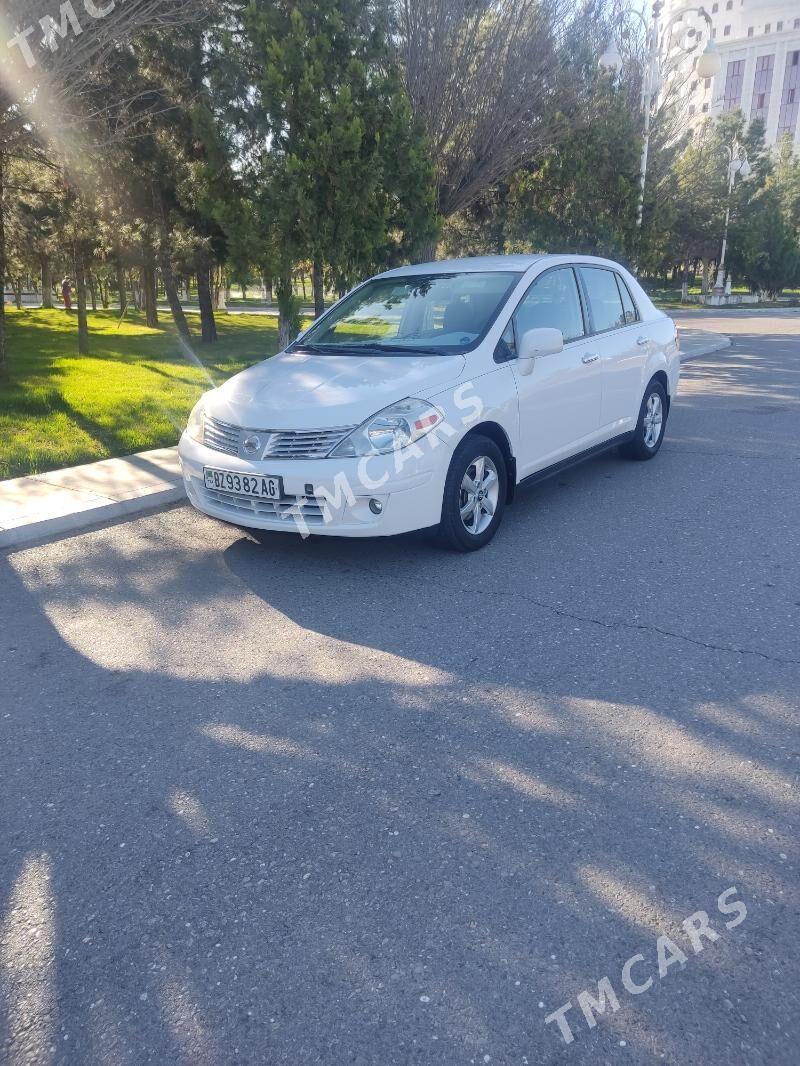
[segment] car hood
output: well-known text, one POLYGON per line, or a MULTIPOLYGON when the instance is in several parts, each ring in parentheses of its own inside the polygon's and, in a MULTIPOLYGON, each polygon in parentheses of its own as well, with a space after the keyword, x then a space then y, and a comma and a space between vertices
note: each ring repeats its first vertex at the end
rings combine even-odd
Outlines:
POLYGON ((372 414, 397 401, 413 395, 426 396, 459 379, 466 361, 462 355, 422 356, 319 355, 297 352, 281 354, 235 375, 209 396, 208 413, 214 417, 245 428, 285 430, 330 428, 360 424, 372 414))

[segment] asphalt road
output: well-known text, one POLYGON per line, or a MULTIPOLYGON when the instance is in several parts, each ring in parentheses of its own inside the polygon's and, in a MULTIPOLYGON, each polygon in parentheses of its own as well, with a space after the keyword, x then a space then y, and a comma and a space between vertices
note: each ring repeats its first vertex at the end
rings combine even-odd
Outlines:
POLYGON ((7 1063, 309 1064, 796 1063, 800 1041, 798 822, 800 638, 800 316, 727 313, 686 318, 735 337, 732 349, 688 364, 662 452, 650 465, 604 457, 522 495, 490 548, 469 558, 441 553, 420 536, 366 543, 244 533, 180 508, 0 558, 0 1062, 7 1063), (589 1029, 577 999, 605 976, 619 999, 589 1029), (681 922, 700 909, 718 937, 695 952, 681 922), (570 1001, 571 1044, 544 1018, 570 1001), (733 886, 747 913, 720 914, 717 899, 733 886), (622 967, 639 953, 628 978, 641 993, 626 991, 622 967))

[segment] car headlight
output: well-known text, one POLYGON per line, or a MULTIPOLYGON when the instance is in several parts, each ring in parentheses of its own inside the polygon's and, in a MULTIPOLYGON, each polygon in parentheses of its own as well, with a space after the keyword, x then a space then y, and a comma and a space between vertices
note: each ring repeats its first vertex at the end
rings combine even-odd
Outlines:
POLYGON ((199 443, 204 443, 205 412, 205 407, 207 398, 210 393, 205 393, 194 406, 190 414, 185 431, 190 438, 199 443))
POLYGON ((401 449, 419 440, 444 421, 444 415, 437 407, 424 400, 416 398, 407 398, 392 405, 373 415, 334 448, 330 457, 357 457, 387 453, 401 449))

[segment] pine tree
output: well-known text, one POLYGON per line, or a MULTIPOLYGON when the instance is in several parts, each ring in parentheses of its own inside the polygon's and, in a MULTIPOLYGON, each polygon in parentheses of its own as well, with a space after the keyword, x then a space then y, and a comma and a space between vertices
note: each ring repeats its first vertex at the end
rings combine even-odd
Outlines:
POLYGON ((244 41, 223 41, 223 69, 229 73, 232 47, 245 54, 239 68, 239 88, 231 102, 249 99, 250 107, 229 108, 228 118, 250 149, 243 185, 253 191, 253 214, 262 246, 277 278, 281 345, 296 331, 298 310, 291 284, 293 270, 300 261, 312 261, 316 307, 320 308, 323 271, 336 289, 343 290, 359 278, 407 254, 412 244, 435 232, 432 169, 390 54, 382 4, 353 0, 252 0, 243 11, 244 41))

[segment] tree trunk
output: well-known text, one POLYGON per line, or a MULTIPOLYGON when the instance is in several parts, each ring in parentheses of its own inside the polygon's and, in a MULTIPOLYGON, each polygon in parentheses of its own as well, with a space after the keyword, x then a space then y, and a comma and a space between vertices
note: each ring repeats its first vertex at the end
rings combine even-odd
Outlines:
POLYGON ((95 280, 90 271, 87 275, 87 283, 90 295, 92 311, 96 314, 97 308, 97 297, 95 280))
POLYGON ((198 300, 201 319, 201 326, 202 342, 207 343, 215 343, 218 339, 214 313, 211 286, 211 271, 207 262, 199 259, 197 267, 198 300))
POLYGON ((711 263, 709 259, 705 259, 703 264, 702 287, 703 295, 707 294, 711 287, 711 263))
POLYGON ((15 277, 12 284, 14 293, 14 299, 17 310, 22 310, 22 301, 24 286, 24 279, 20 277, 15 277))
POLYGON ((227 310, 225 282, 222 269, 221 267, 215 267, 212 271, 213 293, 213 309, 218 312, 227 310))
POLYGON ((435 261, 438 243, 437 239, 431 239, 420 243, 417 247, 415 257, 416 262, 421 263, 435 261))
POLYGON ((181 304, 179 293, 168 254, 164 248, 161 259, 161 267, 166 295, 176 327, 180 335, 187 339, 191 336, 186 316, 181 304))
POLYGON ((102 308, 107 311, 109 307, 109 284, 98 276, 97 280, 101 301, 102 308))
POLYGON ((186 339, 191 336, 186 317, 182 307, 176 279, 174 274, 170 252, 172 244, 172 235, 163 198, 159 193, 158 200, 161 215, 160 236, 160 264, 166 297, 179 335, 186 339))
POLYGON ((125 313, 127 309, 127 288, 124 268, 120 259, 116 260, 116 277, 120 303, 120 309, 121 315, 125 313))
POLYGON ((78 325, 78 349, 81 356, 90 354, 86 296, 86 275, 84 255, 83 249, 77 244, 74 251, 74 269, 76 284, 78 325))
POLYGON ((53 309, 52 279, 52 269, 49 257, 45 255, 41 255, 41 261, 42 309, 53 309))
POLYGON ((324 313, 324 287, 322 263, 316 258, 313 263, 312 276, 314 307, 314 312, 316 318, 324 313))
POLYGON ((157 306, 157 300, 155 266, 149 254, 141 270, 141 277, 146 323, 149 328, 157 329, 159 325, 157 306))
POLYGON ((4 201, 4 175, 5 159, 2 151, 0 151, 0 378, 7 377, 8 370, 5 312, 6 245, 5 238, 4 201))
POLYGON ((278 351, 283 351, 289 344, 298 331, 298 319, 296 302, 294 297, 291 271, 287 271, 278 279, 277 294, 279 312, 278 351))

